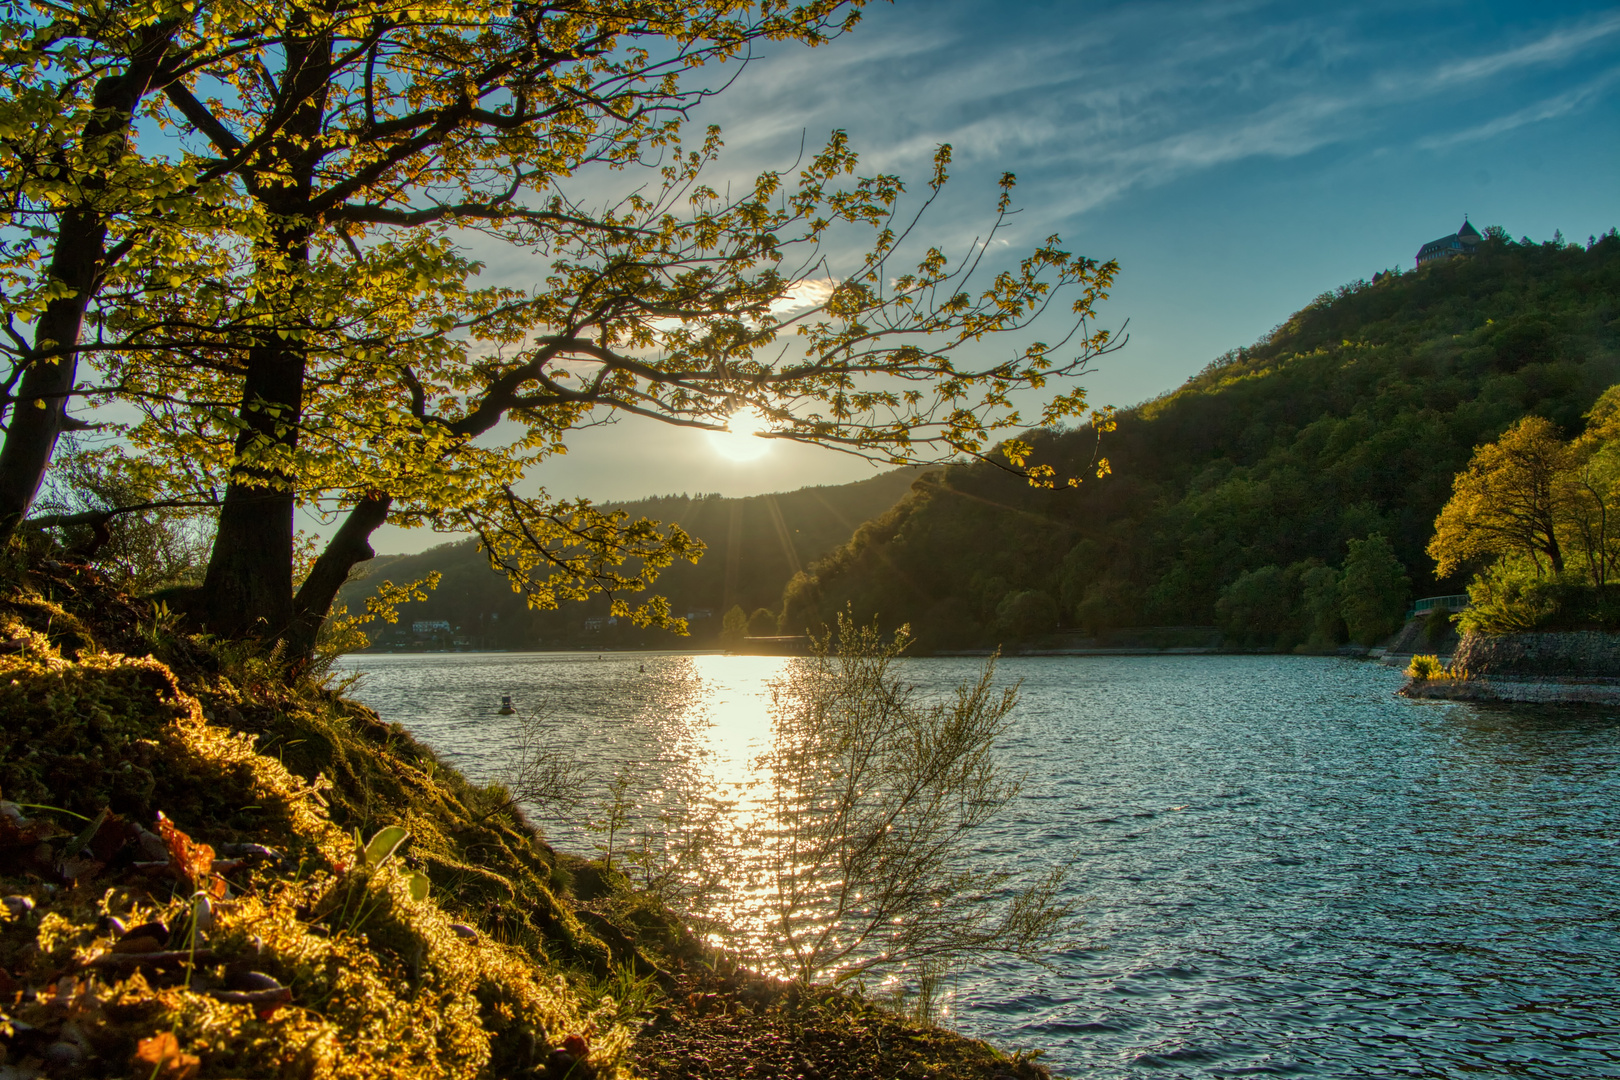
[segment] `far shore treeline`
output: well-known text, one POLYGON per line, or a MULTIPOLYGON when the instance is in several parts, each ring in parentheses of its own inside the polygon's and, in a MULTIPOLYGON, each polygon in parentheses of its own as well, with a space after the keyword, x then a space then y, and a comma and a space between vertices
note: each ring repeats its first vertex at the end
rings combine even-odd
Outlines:
MULTIPOLYGON (((1528 415, 1543 417, 1564 439, 1579 436, 1600 393, 1620 379, 1620 240, 1612 233, 1586 244, 1515 242, 1493 228, 1476 255, 1356 282, 1319 297, 1254 345, 1225 354, 1177 389, 1119 415, 1117 430, 1099 436, 1089 428, 1032 433, 1035 456, 1071 474, 1083 473, 1100 452, 1112 470, 1073 489, 1040 489, 985 462, 924 472, 779 497, 802 568, 787 567, 778 530, 761 500, 748 500, 743 548, 725 557, 733 500, 651 500, 635 512, 682 521, 711 551, 699 567, 666 578, 676 610, 709 609, 715 616, 689 640, 666 635, 645 644, 712 646, 725 609, 751 616, 750 632, 798 634, 831 621, 845 608, 888 625, 911 623, 923 648, 965 648, 1029 641, 1061 628, 1104 639, 1143 627, 1217 627, 1229 646, 1331 648, 1354 637, 1373 639, 1394 629, 1411 598, 1464 592, 1483 560, 1459 560, 1440 577, 1428 550, 1439 514, 1477 447, 1492 442, 1528 415), (849 533, 839 516, 905 485, 909 491, 849 533)), ((494 613, 502 581, 478 566, 470 549, 445 548, 413 557, 409 572, 467 566, 466 580, 406 610, 405 619, 441 619, 468 629, 486 596, 494 613)), ((643 643, 584 622, 597 611, 573 605, 512 623, 487 639, 488 647, 643 643)), ((379 560, 378 573, 407 574, 400 562, 379 560)))
POLYGON ((453 542, 411 555, 380 556, 367 565, 365 576, 350 582, 338 595, 341 606, 358 611, 381 580, 416 581, 437 570, 442 582, 421 601, 399 608, 400 622, 372 630, 369 635, 380 648, 453 647, 458 637, 467 647, 498 649, 594 647, 715 647, 726 611, 738 606, 750 613, 778 604, 784 581, 846 540, 864 522, 880 514, 899 500, 922 470, 914 467, 888 470, 860 482, 743 498, 724 498, 717 494, 669 495, 620 504, 611 509, 676 525, 707 543, 705 554, 697 562, 677 561, 659 575, 655 589, 670 600, 673 613, 688 620, 688 637, 610 617, 608 596, 548 609, 530 609, 525 597, 513 591, 505 575, 493 571, 475 539, 453 542))

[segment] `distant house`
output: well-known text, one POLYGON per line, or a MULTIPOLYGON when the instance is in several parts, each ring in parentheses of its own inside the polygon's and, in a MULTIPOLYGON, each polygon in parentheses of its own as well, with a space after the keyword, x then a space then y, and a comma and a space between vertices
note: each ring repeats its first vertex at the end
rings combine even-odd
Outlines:
POLYGON ((1421 266, 1429 261, 1473 254, 1477 246, 1484 238, 1465 218, 1462 227, 1455 233, 1427 243, 1420 248, 1416 256, 1416 265, 1421 266))
POLYGON ((591 632, 600 631, 617 625, 618 621, 617 617, 592 617, 584 620, 584 629, 591 632))
POLYGON ((413 622, 412 627, 413 634, 421 634, 450 633, 452 624, 444 620, 418 620, 413 622))

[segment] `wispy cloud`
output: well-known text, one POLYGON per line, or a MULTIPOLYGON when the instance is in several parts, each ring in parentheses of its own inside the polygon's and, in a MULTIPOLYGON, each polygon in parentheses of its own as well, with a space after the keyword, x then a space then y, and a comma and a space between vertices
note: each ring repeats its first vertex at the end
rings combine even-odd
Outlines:
POLYGON ((1614 72, 1590 76, 1590 58, 1609 50, 1620 31, 1620 10, 1540 25, 1523 41, 1525 27, 1458 28, 1450 9, 1413 14, 1413 27, 1390 28, 1394 6, 1377 14, 1377 26, 1364 25, 1359 12, 1254 2, 1124 4, 1080 19, 1053 5, 1036 8, 1047 25, 1016 25, 1016 8, 961 3, 930 6, 930 19, 869 26, 830 50, 796 51, 770 58, 726 125, 732 146, 781 148, 807 130, 813 141, 834 123, 854 127, 869 169, 915 172, 941 142, 953 144, 960 167, 1011 167, 1042 188, 1042 205, 1070 215, 1096 209, 1134 189, 1159 185, 1247 160, 1296 158, 1335 144, 1404 145, 1432 151, 1490 138, 1587 108, 1611 88, 1614 72), (1522 102, 1538 91, 1536 102, 1481 121, 1479 111, 1512 95, 1522 102), (1585 80, 1575 87, 1538 85, 1571 72, 1585 80), (1434 129, 1459 117, 1475 120, 1460 131, 1434 129), (987 15, 989 9, 1010 14, 1006 26, 987 15))
POLYGON ((1442 149, 1465 143, 1488 140, 1528 125, 1554 119, 1579 111, 1607 93, 1620 79, 1620 67, 1615 67, 1575 88, 1483 123, 1452 134, 1427 137, 1417 144, 1424 149, 1442 149))
POLYGON ((1435 71, 1431 80, 1437 86, 1473 83, 1498 76, 1511 70, 1540 65, 1558 65, 1593 48, 1620 31, 1620 14, 1612 14, 1604 18, 1555 30, 1532 42, 1482 56, 1445 64, 1435 71))

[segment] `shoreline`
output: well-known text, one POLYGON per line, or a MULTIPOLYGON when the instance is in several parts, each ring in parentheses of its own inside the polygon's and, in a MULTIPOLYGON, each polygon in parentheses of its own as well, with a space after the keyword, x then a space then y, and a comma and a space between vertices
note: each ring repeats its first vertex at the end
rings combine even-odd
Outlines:
POLYGON ((1400 696, 1420 700, 1441 700, 1480 703, 1574 704, 1620 705, 1620 680, 1534 679, 1442 679, 1412 680, 1395 692, 1400 696))

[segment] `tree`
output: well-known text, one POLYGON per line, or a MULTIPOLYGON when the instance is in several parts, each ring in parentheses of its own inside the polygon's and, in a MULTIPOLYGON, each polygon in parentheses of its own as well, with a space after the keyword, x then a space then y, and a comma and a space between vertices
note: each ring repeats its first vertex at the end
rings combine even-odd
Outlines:
POLYGON ((777 630, 777 618, 769 609, 763 607, 756 610, 748 619, 746 626, 746 635, 752 637, 762 637, 774 635, 777 630))
POLYGON ((1057 628, 1059 615, 1057 603, 1046 593, 1036 589, 1008 592, 996 607, 996 626, 998 631, 1014 641, 1022 641, 1052 632, 1057 628))
POLYGON ((1247 644, 1271 644, 1285 634, 1293 614, 1295 582, 1291 581, 1286 571, 1274 565, 1268 565, 1242 574, 1223 590, 1216 605, 1216 614, 1223 633, 1247 644))
POLYGON ((722 647, 729 650, 735 650, 741 647, 743 641, 748 634, 748 614, 738 605, 734 605, 723 617, 720 639, 722 647))
POLYGON ((126 460, 113 454, 77 451, 68 435, 69 451, 61 456, 38 506, 50 513, 36 522, 50 524, 71 554, 95 561, 115 585, 135 594, 195 585, 200 581, 211 543, 205 523, 196 510, 162 505, 139 509, 144 486, 140 479, 127 476, 121 468, 126 460))
POLYGON ((101 329, 117 308, 167 283, 166 268, 177 265, 229 215, 222 178, 242 162, 239 155, 202 168, 167 151, 142 154, 134 133, 156 96, 208 65, 234 62, 240 37, 261 35, 274 15, 220 0, 201 16, 194 5, 160 2, 148 6, 24 0, 0 10, 0 255, 0 354, 9 369, 0 385, 0 414, 6 425, 0 452, 0 540, 12 534, 34 501, 61 433, 85 427, 66 413, 76 392, 86 321, 101 329), (120 295, 110 306, 103 296, 111 288, 120 295))
POLYGON ((1435 521, 1435 535, 1427 548, 1442 578, 1455 572, 1465 561, 1482 556, 1495 558, 1511 553, 1523 554, 1539 567, 1543 558, 1555 576, 1564 570, 1564 549, 1560 539, 1560 520, 1569 514, 1572 491, 1564 476, 1575 463, 1570 450, 1549 420, 1531 415, 1518 422, 1496 441, 1478 447, 1466 470, 1456 476, 1452 496, 1435 521))
POLYGON ((1340 612, 1351 639, 1361 644, 1371 645, 1400 628, 1410 595, 1410 585, 1404 567, 1395 556, 1394 550, 1383 535, 1375 533, 1362 540, 1350 539, 1339 585, 1341 598, 1340 612))
MULTIPOLYGON (((720 148, 712 130, 695 150, 681 143, 680 111, 708 91, 681 87, 682 72, 735 55, 761 37, 820 42, 848 27, 859 1, 809 0, 796 6, 595 0, 554 15, 482 4, 388 13, 359 5, 289 9, 276 34, 242 31, 233 56, 165 85, 164 120, 180 131, 189 168, 229 173, 231 209, 211 243, 163 268, 168 291, 138 295, 104 321, 114 338, 96 347, 114 394, 146 411, 127 437, 151 461, 188 460, 196 489, 219 498, 218 538, 191 612, 215 632, 286 640, 295 656, 307 650, 337 591, 383 521, 477 532, 494 562, 539 606, 607 589, 619 614, 678 627, 666 605, 628 606, 617 594, 647 587, 664 565, 702 550, 685 534, 521 488, 527 473, 566 445, 567 432, 616 412, 715 430, 744 407, 764 415, 771 437, 813 442, 894 462, 989 452, 995 439, 1029 424, 1009 395, 1076 374, 1112 340, 1086 323, 1116 268, 1062 251, 1054 238, 981 284, 987 241, 958 266, 933 247, 902 267, 922 213, 901 217, 902 181, 882 175, 843 183, 857 163, 841 132, 788 184, 771 172, 731 200, 702 183, 720 148), (467 228, 532 253, 544 281, 533 289, 472 287, 477 266, 455 247, 467 228), (343 512, 343 524, 294 592, 292 512, 300 504, 343 512), (1069 333, 985 360, 981 341, 1028 326, 1067 288, 1077 291, 1069 333), (569 188, 643 161, 660 154, 657 186, 603 206, 584 206, 569 188), (825 253, 843 228, 870 229, 868 253, 838 268, 825 253), (488 439, 502 421, 515 421, 499 446, 488 439)), ((1004 440, 998 460, 1040 484, 1054 479, 1020 439, 1004 440)), ((1082 392, 1055 393, 1034 419, 1051 424, 1082 409, 1082 392)), ((949 151, 942 147, 922 210, 945 182, 949 151)), ((1008 175, 988 238, 999 232, 1011 207, 1008 175)))
POLYGON ((1343 587, 1341 570, 1323 565, 1314 565, 1303 570, 1299 578, 1302 595, 1302 607, 1309 645, 1319 648, 1337 645, 1343 641, 1347 632, 1342 613, 1343 587))

